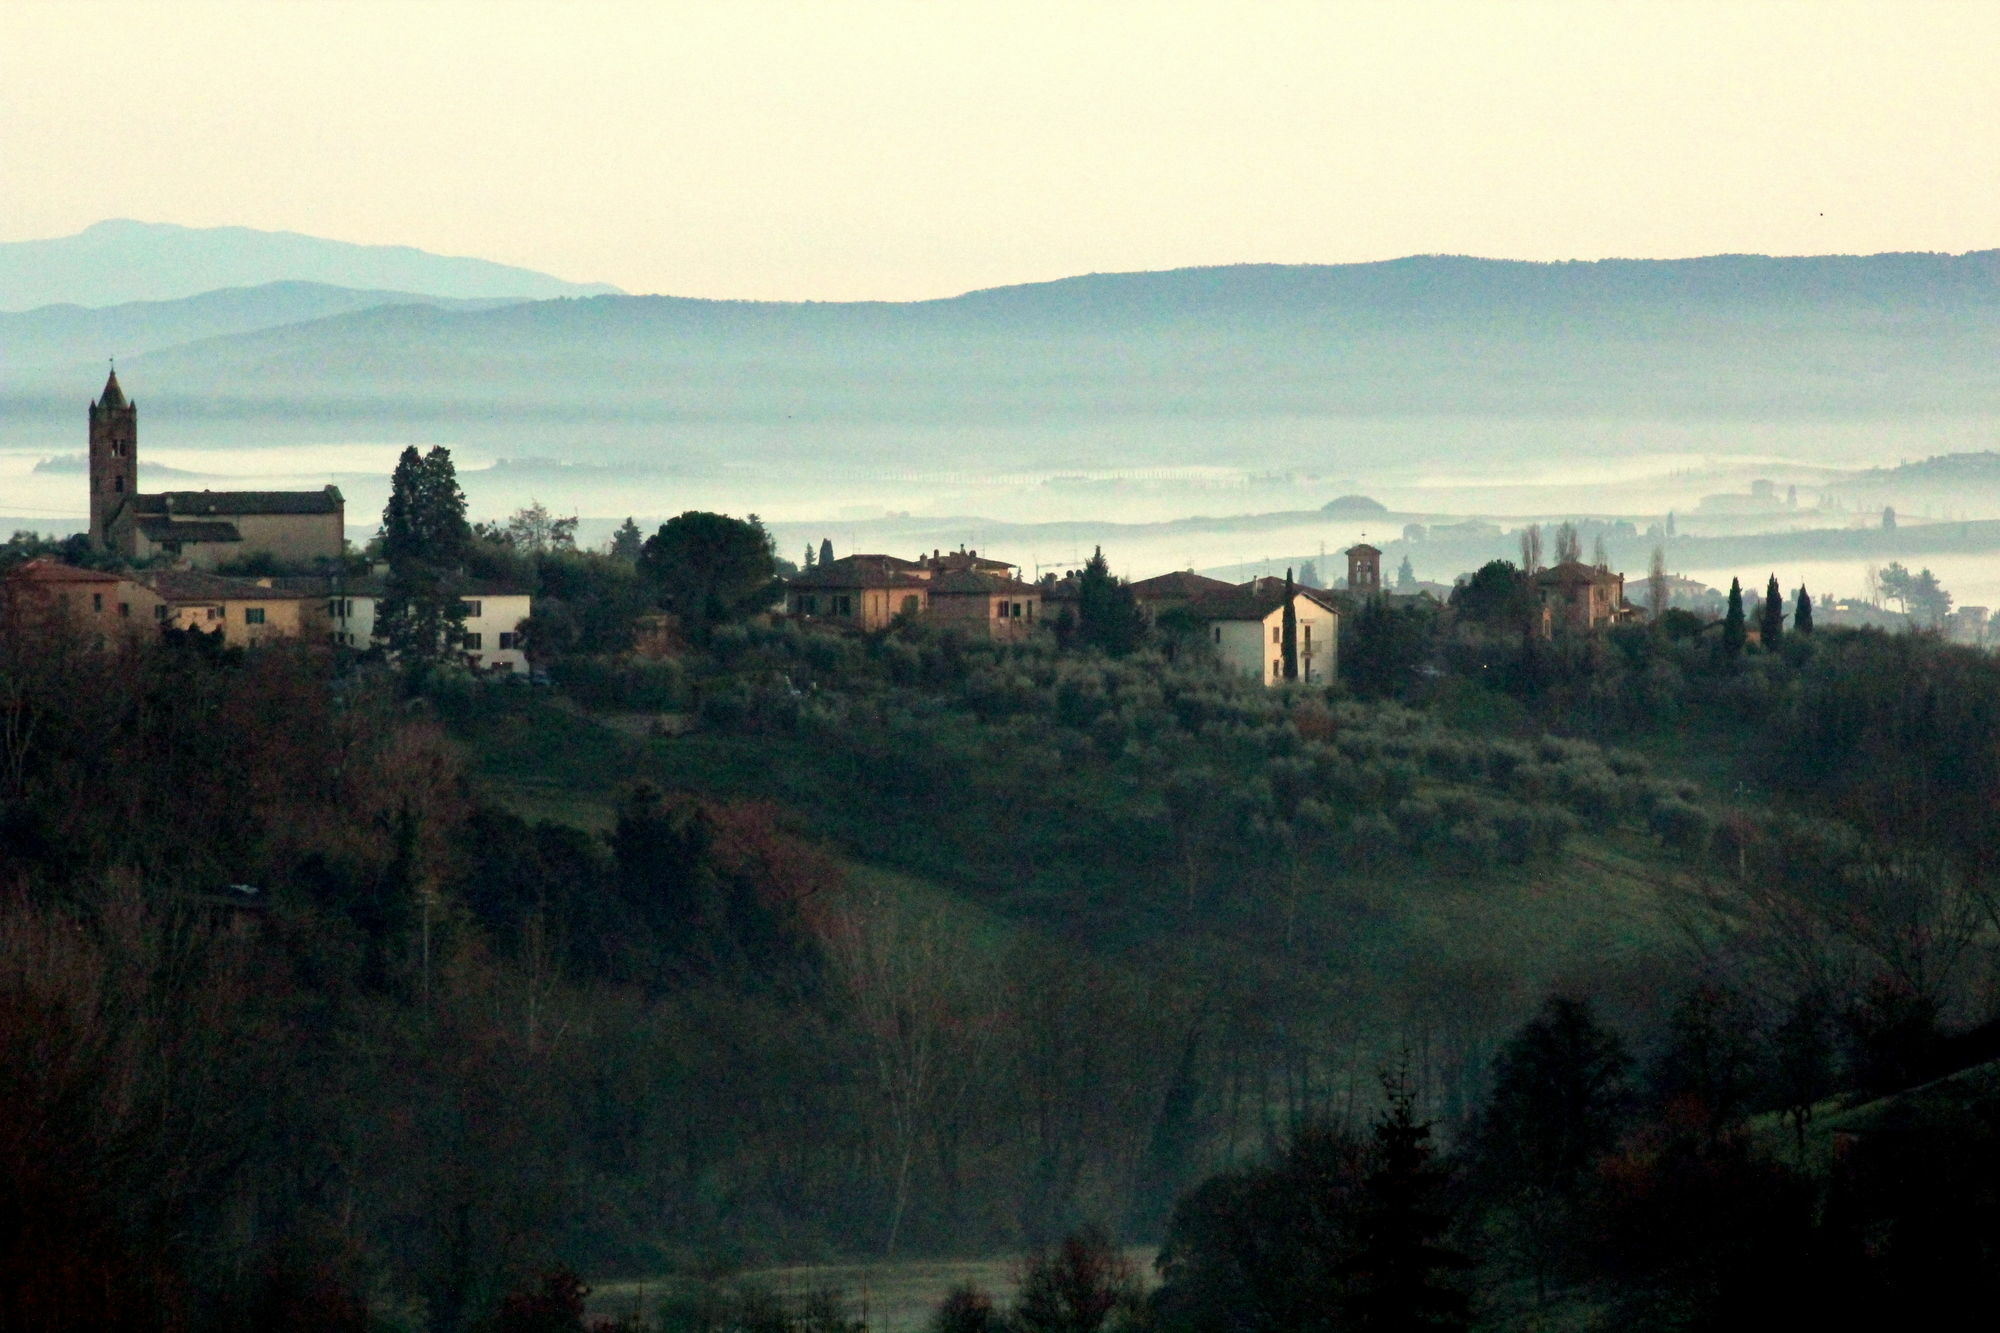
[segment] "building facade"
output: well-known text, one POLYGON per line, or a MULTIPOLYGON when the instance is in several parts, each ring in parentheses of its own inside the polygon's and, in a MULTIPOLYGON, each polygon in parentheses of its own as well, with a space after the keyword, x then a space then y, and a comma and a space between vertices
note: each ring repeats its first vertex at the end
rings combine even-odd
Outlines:
MULTIPOLYGON (((1273 685, 1285 684, 1283 643, 1284 593, 1257 590, 1255 581, 1224 596, 1214 596, 1187 603, 1189 611, 1205 625, 1211 652, 1223 669, 1273 685)), ((1339 612, 1332 596, 1318 590, 1294 588, 1291 602, 1296 622, 1298 683, 1323 684, 1333 680, 1337 670, 1339 612)))
POLYGON ((98 400, 89 406, 88 460, 90 536, 94 543, 133 560, 163 558, 197 569, 211 569, 226 561, 257 556, 294 564, 337 561, 345 554, 344 498, 332 484, 315 491, 183 491, 146 494, 137 491, 137 403, 127 400, 113 370, 98 400))
POLYGON ((164 604, 151 588, 126 576, 72 566, 50 558, 36 558, 7 571, 0 579, 0 614, 10 625, 31 625, 57 618, 87 632, 94 632, 100 644, 108 644, 112 635, 153 633, 164 618, 164 604))

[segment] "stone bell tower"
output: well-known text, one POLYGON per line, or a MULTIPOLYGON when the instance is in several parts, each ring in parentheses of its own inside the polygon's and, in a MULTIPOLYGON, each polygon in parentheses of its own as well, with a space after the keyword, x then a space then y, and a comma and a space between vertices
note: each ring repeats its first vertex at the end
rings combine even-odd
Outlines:
POLYGON ((113 368, 99 400, 89 406, 89 439, 88 468, 90 491, 90 538, 99 548, 107 544, 109 524, 123 504, 137 491, 136 444, 136 403, 127 403, 113 368))
POLYGON ((1348 591, 1356 597, 1365 599, 1379 596, 1381 592, 1380 567, 1381 551, 1364 542, 1348 549, 1345 553, 1348 561, 1348 591))

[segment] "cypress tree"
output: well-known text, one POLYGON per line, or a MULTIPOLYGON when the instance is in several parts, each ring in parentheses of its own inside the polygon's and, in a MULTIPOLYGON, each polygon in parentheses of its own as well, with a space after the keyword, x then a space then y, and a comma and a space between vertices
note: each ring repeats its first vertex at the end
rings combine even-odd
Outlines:
POLYGON ((1288 567, 1284 587, 1284 602, 1282 611, 1281 647, 1283 679, 1287 681, 1298 680, 1298 627, 1294 599, 1295 591, 1292 572, 1288 567))
POLYGON ((1761 611, 1760 630, 1763 646, 1768 650, 1774 650, 1777 646, 1783 631, 1784 616, 1781 592, 1777 578, 1772 574, 1769 580, 1761 611))
POLYGON ((1807 589, 1802 585, 1798 592, 1793 622, 1794 631, 1800 635, 1813 633, 1813 604, 1807 589))
POLYGON ((1747 633, 1740 581, 1733 578, 1728 598, 1727 612, 1724 620, 1722 642, 1725 653, 1731 656, 1740 655, 1747 640, 1747 633))
POLYGON ((834 562, 834 551, 830 538, 823 538, 819 551, 819 562, 821 566, 829 565, 834 562))

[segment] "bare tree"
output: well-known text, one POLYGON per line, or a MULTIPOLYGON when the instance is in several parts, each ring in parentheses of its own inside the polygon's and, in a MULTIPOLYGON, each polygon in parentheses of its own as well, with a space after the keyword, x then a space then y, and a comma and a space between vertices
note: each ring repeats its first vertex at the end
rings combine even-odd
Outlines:
POLYGON ((920 1141, 937 1117, 952 1110, 977 1077, 993 1029, 993 983, 987 967, 951 923, 917 911, 878 891, 839 906, 832 922, 830 953, 849 997, 887 1115, 886 1148, 892 1198, 884 1255, 893 1255, 909 1200, 911 1171, 920 1141))
POLYGON ((1558 526, 1555 537, 1554 558, 1556 564, 1581 562, 1581 536, 1574 522, 1566 520, 1558 526))
POLYGON ((1531 576, 1542 569, 1543 535, 1539 524, 1529 524, 1520 530, 1521 569, 1524 575, 1531 576))

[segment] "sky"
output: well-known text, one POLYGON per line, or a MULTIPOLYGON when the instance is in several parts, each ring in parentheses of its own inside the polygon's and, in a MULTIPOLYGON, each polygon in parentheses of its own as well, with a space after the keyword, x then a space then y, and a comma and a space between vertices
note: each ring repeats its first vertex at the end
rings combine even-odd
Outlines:
POLYGON ((629 4, 435 0, 215 3, 198 0, 0 0, 0 241, 66 235, 107 217, 279 229, 487 258, 642 292, 766 299, 911 299, 1087 272, 1246 262, 1350 262, 1441 252, 1530 259, 1988 249, 2000 243, 2000 3, 1912 0, 1895 3, 1394 2, 892 3, 887 0, 629 4))

